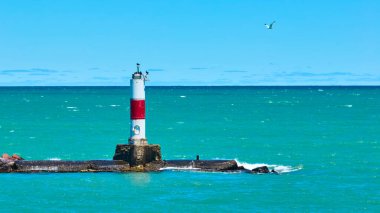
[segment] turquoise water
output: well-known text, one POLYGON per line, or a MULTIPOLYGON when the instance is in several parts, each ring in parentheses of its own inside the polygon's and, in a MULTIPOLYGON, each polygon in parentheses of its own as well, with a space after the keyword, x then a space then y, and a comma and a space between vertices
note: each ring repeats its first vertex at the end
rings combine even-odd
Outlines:
MULTIPOLYGON (((194 159, 198 153, 201 159, 236 159, 242 164, 253 167, 258 164, 266 164, 283 172, 279 175, 254 175, 238 173, 231 174, 188 171, 167 171, 152 173, 22 174, 0 174, 1 188, 0 201, 1 211, 69 211, 95 211, 118 212, 122 211, 165 212, 195 212, 216 211, 259 212, 330 211, 353 212, 361 211, 380 212, 380 87, 147 87, 147 135, 149 143, 161 144, 164 159, 194 159)), ((127 143, 129 132, 129 87, 0 87, 0 152, 17 153, 27 159, 60 159, 65 160, 112 159, 116 144, 127 143)))

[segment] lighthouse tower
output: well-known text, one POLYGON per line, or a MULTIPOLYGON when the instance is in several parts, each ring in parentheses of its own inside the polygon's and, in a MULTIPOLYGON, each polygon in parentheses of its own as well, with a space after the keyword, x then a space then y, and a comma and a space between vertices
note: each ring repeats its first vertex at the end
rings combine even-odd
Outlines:
POLYGON ((137 72, 133 73, 130 82, 131 93, 130 106, 130 114, 131 124, 130 133, 129 144, 136 145, 147 145, 145 122, 145 86, 146 76, 140 70, 140 65, 141 64, 137 63, 137 72))
POLYGON ((137 71, 133 73, 130 82, 131 93, 130 106, 130 116, 131 122, 130 133, 130 137, 127 144, 117 144, 113 160, 122 160, 128 162, 130 166, 138 171, 143 171, 147 168, 151 170, 157 170, 162 167, 163 160, 162 162, 161 150, 160 145, 156 144, 148 144, 145 133, 146 133, 145 122, 145 82, 147 79, 148 71, 144 75, 140 70, 140 64, 137 63, 137 71))

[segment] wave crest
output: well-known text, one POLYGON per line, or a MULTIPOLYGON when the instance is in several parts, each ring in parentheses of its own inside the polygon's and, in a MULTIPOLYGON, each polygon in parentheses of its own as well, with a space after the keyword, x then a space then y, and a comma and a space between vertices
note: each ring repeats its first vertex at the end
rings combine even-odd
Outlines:
POLYGON ((239 160, 235 159, 236 163, 237 161, 238 166, 241 166, 245 168, 246 169, 251 170, 256 168, 265 166, 268 167, 269 170, 273 170, 281 174, 281 173, 285 173, 294 172, 302 169, 302 165, 298 166, 295 167, 282 165, 271 164, 259 163, 254 163, 240 162, 239 160))

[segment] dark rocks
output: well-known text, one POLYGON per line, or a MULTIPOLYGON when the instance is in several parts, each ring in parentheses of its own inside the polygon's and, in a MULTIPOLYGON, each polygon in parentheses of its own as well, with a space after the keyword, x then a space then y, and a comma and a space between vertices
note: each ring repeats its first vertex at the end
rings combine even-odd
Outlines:
POLYGON ((253 174, 273 173, 278 174, 275 170, 271 169, 271 172, 267 166, 258 167, 250 170, 238 165, 235 160, 200 160, 198 155, 196 156, 196 160, 169 160, 163 161, 161 158, 161 151, 159 145, 117 145, 113 160, 100 160, 78 161, 64 161, 42 160, 28 161, 15 154, 11 156, 5 153, 0 160, 0 173, 19 173, 48 172, 126 172, 141 172, 158 171, 162 169, 167 169, 182 170, 193 169, 199 171, 224 172, 245 172, 253 174))
POLYGON ((16 168, 15 163, 15 161, 3 158, 0 158, 0 172, 10 172, 16 168))
POLYGON ((3 153, 0 159, 0 172, 10 172, 16 169, 17 167, 15 163, 17 161, 23 160, 24 159, 19 156, 20 155, 14 154, 11 156, 10 157, 7 153, 3 153))
POLYGON ((15 161, 7 159, 0 158, 0 173, 24 173, 47 172, 55 172, 59 173, 70 172, 143 172, 158 171, 162 169, 167 169, 182 170, 193 169, 199 171, 224 172, 245 172, 253 174, 258 174, 271 173, 278 174, 275 170, 270 171, 268 167, 264 166, 249 170, 241 166, 238 166, 236 160, 168 160, 164 161, 160 160, 155 160, 148 163, 131 165, 127 161, 121 160, 101 160, 79 161, 63 161, 41 160, 32 161, 22 160, 15 161))
POLYGON ((260 173, 270 173, 270 171, 268 167, 266 166, 260 166, 262 167, 258 167, 251 170, 251 173, 257 173, 255 174, 260 173))
POLYGON ((236 169, 241 170, 247 170, 242 166, 238 166, 238 168, 236 169))
POLYGON ((113 160, 122 160, 128 162, 132 167, 139 166, 144 166, 148 164, 156 165, 161 163, 162 159, 161 154, 161 150, 159 145, 134 145, 124 144, 120 144, 116 146, 115 154, 113 158, 113 160))
POLYGON ((101 160, 83 161, 60 161, 42 160, 40 161, 18 161, 14 162, 17 168, 12 172, 71 172, 121 172, 130 171, 130 165, 124 161, 101 160))
POLYGON ((190 168, 197 169, 204 171, 234 171, 238 170, 237 162, 234 160, 166 160, 164 166, 167 167, 171 167, 181 169, 181 168, 188 169, 190 168))

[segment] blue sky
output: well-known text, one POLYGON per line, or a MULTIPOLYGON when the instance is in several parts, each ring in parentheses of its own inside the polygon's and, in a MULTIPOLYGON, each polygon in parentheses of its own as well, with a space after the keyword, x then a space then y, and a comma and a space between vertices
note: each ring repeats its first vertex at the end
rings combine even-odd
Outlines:
POLYGON ((0 86, 69 86, 90 85, 117 86, 128 85, 130 75, 135 69, 135 62, 142 63, 142 69, 151 72, 149 85, 380 85, 380 1, 360 0, 355 1, 299 0, 178 0, 169 1, 147 0, 124 1, 66 0, 62 1, 42 0, 29 1, 13 0, 1 0, 0 5, 0 86), (273 30, 267 30, 263 24, 276 20, 273 30))

